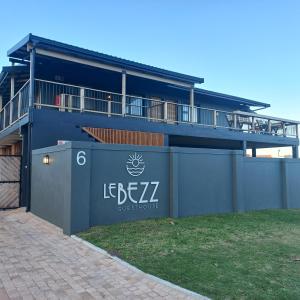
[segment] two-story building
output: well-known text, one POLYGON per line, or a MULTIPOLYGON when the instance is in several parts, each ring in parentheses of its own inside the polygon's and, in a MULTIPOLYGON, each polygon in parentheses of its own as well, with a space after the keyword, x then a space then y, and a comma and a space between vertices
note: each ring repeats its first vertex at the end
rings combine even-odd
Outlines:
POLYGON ((3 68, 0 74, 0 99, 1 103, 0 122, 0 145, 2 155, 22 155, 21 175, 22 183, 21 205, 27 205, 29 201, 31 150, 57 144, 59 140, 95 141, 103 143, 113 143, 157 146, 200 147, 220 149, 242 149, 245 154, 247 149, 252 149, 252 155, 256 156, 256 149, 287 146, 293 147, 293 158, 298 158, 298 122, 259 114, 255 110, 269 107, 269 104, 205 90, 195 86, 204 83, 203 78, 178 73, 65 44, 29 34, 6 53, 12 65, 3 68))

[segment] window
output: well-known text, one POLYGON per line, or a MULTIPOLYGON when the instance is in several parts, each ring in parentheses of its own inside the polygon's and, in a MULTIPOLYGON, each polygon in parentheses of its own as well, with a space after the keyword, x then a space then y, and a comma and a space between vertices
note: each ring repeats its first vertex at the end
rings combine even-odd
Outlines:
POLYGON ((189 122, 190 118, 189 113, 190 109, 189 111, 189 106, 187 105, 183 105, 182 108, 182 121, 185 122, 189 122))
POLYGON ((142 112, 143 106, 143 100, 140 98, 129 97, 128 102, 126 108, 126 114, 140 116, 144 115, 143 114, 143 110, 142 112))

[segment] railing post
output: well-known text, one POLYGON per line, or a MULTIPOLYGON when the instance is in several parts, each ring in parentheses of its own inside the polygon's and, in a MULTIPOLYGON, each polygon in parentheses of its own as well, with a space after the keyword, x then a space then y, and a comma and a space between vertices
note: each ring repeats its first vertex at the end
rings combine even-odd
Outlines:
POLYGON ((6 127, 6 110, 4 106, 3 111, 3 129, 7 128, 6 127))
POLYGON ((252 117, 252 122, 251 126, 252 128, 251 129, 254 134, 255 130, 255 119, 256 118, 252 117))
POLYGON ((21 107, 22 101, 21 94, 22 96, 22 91, 21 91, 18 96, 18 120, 21 116, 21 107))
POLYGON ((271 134, 272 127, 270 118, 268 121, 268 133, 271 134))
POLYGON ((216 128, 217 126, 217 111, 215 110, 213 110, 213 127, 216 128))
POLYGON ((168 118, 168 102, 164 102, 164 121, 167 122, 168 118))
POLYGON ((108 115, 110 118, 111 114, 111 96, 109 96, 107 102, 108 100, 108 115))
POLYGON ((191 87, 190 92, 190 107, 189 105, 190 111, 190 122, 195 122, 194 113, 194 87, 191 87))
POLYGON ((10 99, 12 99, 14 97, 15 93, 15 77, 13 76, 11 77, 10 88, 10 99))
POLYGON ((283 135, 285 138, 286 134, 286 129, 285 122, 282 122, 283 131, 283 135))
POLYGON ((297 124, 295 124, 296 128, 296 137, 299 138, 299 125, 297 124))
POLYGON ((235 130, 237 127, 237 116, 235 113, 233 116, 233 124, 235 130))
POLYGON ((59 111, 60 111, 64 112, 65 110, 66 104, 65 106, 66 101, 65 101, 66 99, 65 98, 66 94, 61 94, 60 97, 60 107, 59 111))
POLYGON ((11 100, 9 104, 9 111, 10 113, 9 118, 9 125, 12 124, 13 114, 13 101, 11 100))
POLYGON ((122 115, 125 116, 126 112, 126 71, 123 71, 122 74, 122 115))
POLYGON ((84 88, 80 88, 80 111, 83 112, 85 108, 85 100, 84 95, 85 97, 85 92, 84 88))

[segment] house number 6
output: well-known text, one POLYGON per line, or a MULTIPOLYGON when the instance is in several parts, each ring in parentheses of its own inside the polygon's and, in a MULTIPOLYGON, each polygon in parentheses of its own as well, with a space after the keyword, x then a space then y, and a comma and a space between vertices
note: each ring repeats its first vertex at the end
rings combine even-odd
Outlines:
POLYGON ((77 164, 80 166, 82 166, 86 164, 86 152, 84 151, 79 151, 77 154, 77 164))

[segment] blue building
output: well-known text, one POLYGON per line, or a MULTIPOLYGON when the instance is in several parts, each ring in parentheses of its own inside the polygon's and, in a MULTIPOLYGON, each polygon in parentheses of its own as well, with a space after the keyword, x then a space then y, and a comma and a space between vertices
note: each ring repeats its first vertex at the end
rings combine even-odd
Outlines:
POLYGON ((298 158, 298 122, 281 118, 277 118, 258 114, 258 110, 269 107, 269 104, 205 90, 194 86, 203 83, 205 79, 158 68, 54 41, 30 34, 6 52, 12 65, 3 67, 0 76, 0 99, 1 103, 0 122, 0 145, 2 155, 14 155, 18 154, 22 156, 21 174, 21 205, 28 205, 30 181, 31 150, 58 144, 59 140, 94 141, 109 143, 206 148, 243 150, 252 149, 252 154, 256 157, 256 149, 287 146, 292 147, 294 158, 298 158))

